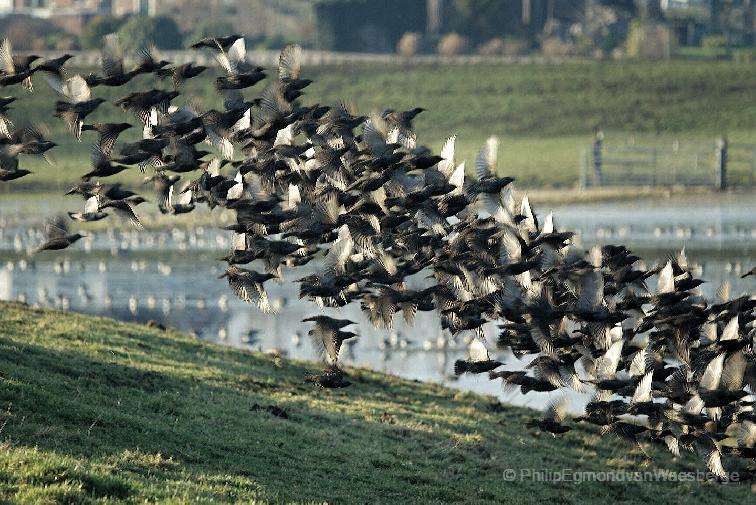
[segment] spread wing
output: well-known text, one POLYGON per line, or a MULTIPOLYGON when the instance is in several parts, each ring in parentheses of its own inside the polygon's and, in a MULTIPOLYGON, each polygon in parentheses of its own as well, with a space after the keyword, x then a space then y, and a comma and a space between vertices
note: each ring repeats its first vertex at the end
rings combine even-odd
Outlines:
POLYGON ((68 226, 62 216, 57 216, 52 218, 48 219, 46 226, 46 233, 49 239, 64 238, 69 234, 68 226))
POLYGON ((84 212, 85 214, 96 213, 99 209, 99 198, 96 194, 85 201, 84 212))
POLYGON ((5 38, 0 45, 0 69, 5 73, 11 75, 15 74, 15 66, 13 62, 13 52, 11 43, 9 39, 5 38))
POLYGON ((468 352, 470 360, 476 362, 489 360, 489 354, 487 349, 483 343, 479 339, 474 339, 470 344, 468 348, 468 352))
POLYGON ((103 48, 101 56, 102 60, 102 70, 106 77, 113 77, 123 75, 124 71, 123 66, 123 55, 117 34, 113 33, 105 36, 104 39, 105 45, 103 48))
POLYGON ((487 139, 486 143, 479 152, 475 162, 475 175, 479 180, 488 177, 492 177, 496 175, 496 165, 498 149, 498 141, 497 137, 493 136, 487 139))
POLYGON ((75 103, 87 101, 91 99, 91 91, 84 78, 77 74, 66 81, 65 94, 75 103))
POLYGON ((297 44, 288 44, 281 52, 279 59, 279 77, 281 80, 292 79, 299 79, 301 68, 302 47, 297 44))
POLYGON ((239 65, 246 60, 246 45, 243 37, 236 40, 226 52, 218 45, 219 52, 216 55, 216 59, 223 69, 228 73, 236 73, 239 65))
POLYGON ((242 274, 234 277, 229 277, 229 284, 237 297, 247 303, 257 305, 260 310, 267 314, 274 312, 269 303, 267 294, 262 284, 253 280, 247 275, 242 274))
POLYGON ((714 390, 718 388, 722 375, 724 360, 727 353, 722 353, 710 361, 707 366, 702 377, 699 384, 702 389, 710 390, 714 390))
POLYGON ((670 293, 674 291, 674 285, 673 268, 671 262, 668 261, 664 267, 660 271, 657 278, 657 293, 659 294, 670 293))

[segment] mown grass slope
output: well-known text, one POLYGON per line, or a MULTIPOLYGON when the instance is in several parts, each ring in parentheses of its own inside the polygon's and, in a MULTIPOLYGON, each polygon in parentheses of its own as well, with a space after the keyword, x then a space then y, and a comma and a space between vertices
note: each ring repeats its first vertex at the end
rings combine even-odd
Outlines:
POLYGON ((32 309, 19 304, 0 303, 0 499, 11 502, 42 503, 75 503, 159 501, 389 503, 685 503, 693 499, 710 503, 742 502, 751 495, 746 486, 663 482, 586 482, 579 484, 527 480, 508 482, 502 478, 506 469, 638 470, 656 468, 674 471, 693 468, 694 461, 678 462, 655 450, 653 463, 621 441, 579 428, 562 437, 536 436, 523 425, 535 412, 501 405, 495 400, 359 369, 349 370, 353 386, 342 391, 317 390, 302 383, 303 374, 314 365, 212 345, 172 331, 164 332, 102 318, 32 309), (266 410, 271 404, 286 410, 288 418, 277 417, 266 410))
MULTIPOLYGON (((727 134, 731 140, 753 142, 756 107, 753 83, 756 79, 756 66, 724 62, 675 61, 662 63, 636 62, 591 62, 556 65, 363 65, 303 68, 304 75, 316 81, 307 89, 304 103, 336 104, 342 101, 353 105, 356 113, 421 106, 428 109, 415 120, 420 142, 437 149, 450 134, 458 134, 458 158, 467 159, 469 168, 485 138, 493 133, 501 137, 500 172, 517 177, 520 185, 562 187, 578 182, 581 149, 590 144, 593 126, 599 125, 608 133, 607 142, 624 142, 628 133, 671 136, 713 144, 718 135, 727 134)), ((54 151, 58 164, 51 168, 34 158, 24 157, 22 165, 39 172, 13 183, 14 187, 54 186, 73 181, 88 170, 88 147, 95 137, 87 133, 82 144, 72 141, 62 121, 52 117, 53 105, 58 98, 40 79, 34 94, 21 93, 10 116, 19 124, 42 121, 51 125, 54 139, 62 145, 54 151)), ((210 73, 187 83, 184 95, 203 107, 221 107, 222 99, 215 94, 210 73)), ((124 88, 96 88, 94 94, 112 100, 130 91, 145 90, 158 85, 152 76, 140 76, 124 88)), ((108 103, 90 116, 93 121, 137 121, 108 103)), ((122 179, 136 183, 140 175, 136 169, 122 179)), ((135 127, 123 137, 127 139, 142 133, 135 127)), ((247 92, 251 97, 263 88, 264 82, 247 92)), ((186 103, 185 96, 175 102, 186 103)))

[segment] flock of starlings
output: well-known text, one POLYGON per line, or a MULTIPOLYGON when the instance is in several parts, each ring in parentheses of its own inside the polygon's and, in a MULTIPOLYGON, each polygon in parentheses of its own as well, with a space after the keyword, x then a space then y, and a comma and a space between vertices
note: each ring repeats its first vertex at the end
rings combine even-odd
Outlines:
MULTIPOLYGON (((238 298, 271 313, 265 283, 316 259, 317 273, 298 278, 300 297, 332 309, 357 302, 375 327, 390 328, 398 311, 410 325, 418 311, 437 311, 445 332, 473 335, 467 358, 454 363, 455 374, 484 374, 521 393, 570 390, 593 393, 583 413, 572 420, 594 424, 639 446, 642 440, 664 444, 672 452, 697 451, 715 478, 725 480, 735 470, 743 481, 756 476, 755 358, 756 300, 751 296, 705 300, 683 252, 648 271, 638 266, 639 258, 622 245, 609 245, 581 251, 572 245, 572 232, 558 230, 550 213, 540 221, 525 196, 517 199, 509 178, 497 175, 497 138, 489 138, 475 160, 473 177, 455 159, 455 136, 448 139, 438 155, 416 142, 411 120, 424 109, 356 115, 345 106, 305 105, 299 99, 311 81, 301 77, 302 48, 290 44, 281 51, 277 75, 266 82, 258 97, 248 101, 243 92, 266 79, 266 70, 247 61, 244 39, 241 35, 202 39, 190 47, 212 52, 221 70, 214 83, 223 107, 203 112, 180 92, 183 82, 209 70, 193 63, 176 65, 158 58, 152 49, 141 52, 134 67, 127 71, 116 35, 105 37, 101 74, 67 76, 64 67, 71 55, 42 61, 36 56, 15 57, 7 38, 0 48, 0 86, 33 89, 32 80, 39 75, 62 96, 54 105, 54 115, 67 123, 76 139, 93 136, 91 168, 68 193, 84 197, 84 209, 48 221, 48 239, 37 251, 66 249, 84 235, 70 232, 65 221, 89 222, 107 218, 109 210, 142 228, 134 208, 147 201, 133 191, 100 181, 137 165, 155 189, 158 210, 164 214, 188 214, 199 204, 235 210, 232 251, 224 258, 229 265, 223 275, 238 298), (88 117, 106 102, 91 93, 97 86, 123 86, 139 76, 155 77, 165 85, 119 97, 113 104, 136 117, 143 139, 118 144, 118 135, 135 124, 88 122, 88 117), (484 327, 498 322, 497 349, 511 351, 523 364, 512 372, 489 356, 484 327)), ((19 166, 19 155, 43 156, 55 146, 38 126, 15 127, 8 114, 15 97, 0 97, 0 181, 11 181, 30 174, 19 166)), ((327 389, 350 385, 337 360, 343 342, 358 335, 346 329, 355 323, 321 314, 307 318, 325 369, 304 379, 327 389)), ((554 435, 568 431, 566 394, 556 394, 544 417, 529 424, 554 435)))

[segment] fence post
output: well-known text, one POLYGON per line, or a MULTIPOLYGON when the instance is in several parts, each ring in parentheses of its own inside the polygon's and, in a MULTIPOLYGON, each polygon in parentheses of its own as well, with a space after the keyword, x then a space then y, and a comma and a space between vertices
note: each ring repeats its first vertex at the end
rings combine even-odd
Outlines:
POLYGON ((580 153, 580 166, 579 185, 579 189, 583 190, 587 187, 588 183, 587 177, 588 171, 588 160, 587 147, 582 147, 580 153))
POLYGON ((603 147, 604 133, 598 126, 594 131, 593 154, 594 180, 596 185, 602 185, 603 147))
POLYGON ((658 166, 657 153, 657 146, 653 146, 651 152, 652 177, 652 186, 657 186, 657 170, 658 166))
POLYGON ((727 168, 727 141, 725 137, 721 137, 716 141, 715 159, 717 171, 717 185, 720 190, 725 190, 727 186, 726 174, 727 168))

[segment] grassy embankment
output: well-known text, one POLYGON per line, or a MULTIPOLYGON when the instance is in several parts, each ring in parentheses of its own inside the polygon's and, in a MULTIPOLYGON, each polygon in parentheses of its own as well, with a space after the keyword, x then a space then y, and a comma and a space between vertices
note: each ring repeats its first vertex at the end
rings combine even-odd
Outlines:
POLYGON ((303 374, 315 365, 208 344, 172 331, 164 332, 102 318, 31 309, 18 304, 0 303, 0 499, 9 502, 40 503, 88 503, 112 501, 240 501, 244 502, 325 501, 340 503, 458 502, 483 503, 685 503, 695 500, 710 503, 742 503, 751 496, 747 486, 664 482, 539 482, 529 479, 506 482, 503 476, 506 469, 526 469, 590 471, 662 469, 675 472, 702 466, 688 455, 678 462, 652 447, 653 462, 620 440, 581 427, 559 438, 534 434, 523 425, 535 412, 501 405, 495 400, 359 369, 348 370, 354 385, 342 391, 317 390, 302 383, 303 374), (286 410, 286 419, 266 410, 271 404, 286 410))
MULTIPOLYGON (((343 101, 350 103, 361 113, 388 108, 404 109, 419 105, 429 109, 415 120, 420 142, 437 149, 452 132, 458 135, 458 156, 471 166, 476 153, 488 134, 501 136, 500 171, 515 176, 524 187, 572 187, 578 180, 581 149, 590 144, 593 126, 601 125, 610 140, 624 141, 629 134, 642 134, 652 143, 657 135, 711 144, 722 133, 734 141, 753 141, 756 136, 753 82, 756 78, 756 66, 724 62, 696 62, 676 61, 666 63, 596 62, 555 65, 530 65, 412 66, 388 65, 305 68, 304 73, 316 81, 307 91, 305 102, 331 104, 343 101)), ((34 94, 21 96, 10 116, 18 123, 41 121, 49 123, 60 146, 53 152, 58 164, 53 168, 27 156, 21 164, 37 172, 12 184, 14 188, 58 190, 62 183, 73 181, 88 169, 87 151, 93 135, 85 133, 85 143, 73 143, 60 120, 51 117, 55 94, 40 80, 34 94)), ((188 84, 184 92, 195 101, 206 106, 221 106, 206 76, 188 84)), ((155 84, 141 76, 130 86, 118 89, 98 88, 94 94, 111 99, 137 89, 146 89, 155 84)), ((136 121, 107 103, 90 118, 98 120, 136 121)), ((120 178, 133 183, 139 180, 138 170, 120 178)), ((6 191, 12 186, 5 184, 0 191, 6 191)), ((263 83, 252 89, 259 92, 263 83)), ((133 128, 132 136, 141 133, 133 128)))

